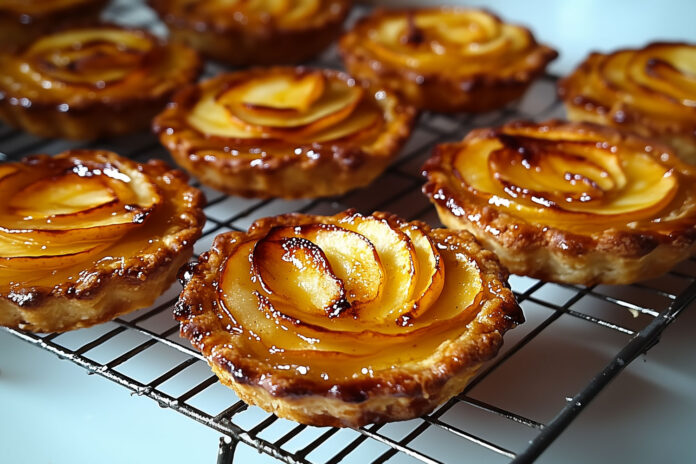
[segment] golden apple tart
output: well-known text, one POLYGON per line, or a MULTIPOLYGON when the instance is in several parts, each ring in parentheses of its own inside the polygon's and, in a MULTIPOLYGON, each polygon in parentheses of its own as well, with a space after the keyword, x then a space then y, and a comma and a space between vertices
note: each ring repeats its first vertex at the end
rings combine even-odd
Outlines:
POLYGON ((64 27, 97 22, 102 9, 108 4, 108 0, 0 0, 0 49, 16 49, 53 30, 64 27))
POLYGON ((468 134, 462 142, 440 145, 423 168, 428 180, 423 190, 435 205, 443 223, 450 228, 468 230, 497 255, 511 272, 545 280, 581 284, 626 284, 662 274, 696 250, 696 168, 684 163, 666 146, 611 128, 588 123, 571 123, 551 121, 546 123, 515 122, 493 129, 477 129, 468 134))
POLYGON ((98 26, 69 29, 42 37, 14 53, 0 53, 0 118, 11 125, 44 137, 60 137, 74 139, 93 139, 104 136, 121 134, 148 128, 152 119, 163 107, 177 88, 196 79, 201 64, 196 52, 187 46, 165 43, 144 31, 109 25, 98 26))
POLYGON ((379 10, 358 22, 354 28, 342 37, 339 44, 344 63, 349 72, 356 77, 371 82, 374 86, 389 88, 400 93, 417 108, 442 112, 483 112, 497 109, 522 96, 531 83, 558 54, 552 49, 537 43, 530 31, 523 27, 502 22, 498 17, 485 11, 450 7, 397 10, 379 10))
POLYGON ((632 131, 642 136, 654 138, 672 146, 683 160, 696 165, 696 44, 674 43, 653 43, 641 49, 627 49, 608 54, 593 53, 569 76, 559 82, 559 93, 565 104, 569 120, 588 121, 632 131))
POLYGON ((415 116, 415 110, 387 91, 371 92, 347 75, 336 71, 294 67, 276 67, 223 74, 202 83, 184 88, 175 95, 173 102, 154 120, 154 128, 164 146, 168 148, 176 161, 206 184, 229 194, 259 197, 305 198, 334 195, 369 183, 385 169, 409 135, 415 116))
POLYGON ((506 281, 507 275, 493 254, 482 247, 465 231, 433 230, 421 222, 407 222, 383 212, 365 216, 349 210, 334 216, 292 214, 260 219, 246 232, 229 232, 217 236, 212 247, 185 275, 186 283, 175 311, 182 334, 200 350, 222 383, 232 388, 243 400, 285 418, 318 426, 358 427, 365 424, 409 419, 429 412, 461 391, 482 363, 496 355, 505 331, 523 322, 523 316, 506 281))
POLYGON ((296 64, 312 58, 323 50, 341 34, 343 22, 351 7, 352 0, 150 0, 149 4, 159 15, 169 28, 172 40, 189 44, 210 58, 236 66, 255 65, 296 64))
POLYGON ((91 150, 71 150, 53 157, 36 155, 17 162, 0 164, 0 278, 0 325, 38 332, 65 331, 104 322, 130 311, 151 305, 174 281, 178 270, 190 258, 194 241, 199 237, 205 220, 202 210, 204 199, 202 193, 187 184, 187 177, 183 172, 170 169, 164 162, 156 161, 140 164, 107 151, 91 150))

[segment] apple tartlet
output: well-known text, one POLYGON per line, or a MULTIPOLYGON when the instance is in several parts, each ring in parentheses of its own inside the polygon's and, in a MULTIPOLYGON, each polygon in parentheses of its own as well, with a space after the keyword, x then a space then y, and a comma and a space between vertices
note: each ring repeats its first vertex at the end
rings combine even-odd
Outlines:
POLYGON ((339 194, 369 183, 385 169, 409 135, 415 116, 415 110, 387 91, 371 92, 345 74, 330 70, 277 67, 223 74, 202 83, 184 88, 175 95, 173 101, 154 121, 154 130, 179 164, 199 178, 203 183, 229 194, 258 197, 308 198, 339 194))
POLYGON ((312 58, 322 51, 341 34, 343 22, 351 7, 351 0, 259 0, 253 1, 231 0, 150 0, 149 4, 168 26, 172 40, 188 44, 210 58, 235 66, 286 64, 297 64, 312 58))
POLYGON ((653 43, 641 49, 627 49, 608 54, 593 53, 569 76, 559 82, 559 93, 565 104, 569 120, 587 121, 629 130, 645 137, 655 138, 673 147, 682 159, 696 165, 696 45, 681 43, 653 43))
POLYGON ((125 133, 148 128, 152 119, 164 106, 176 89, 196 79, 201 64, 196 51, 183 45, 167 44, 144 31, 108 25, 65 30, 43 37, 14 53, 0 53, 0 118, 11 125, 44 137, 59 137, 84 140, 125 133))
POLYGON ((187 281, 175 311, 182 335, 201 351, 218 377, 245 401, 282 417, 310 425, 348 427, 413 418, 428 412, 461 391, 483 362, 493 357, 501 345, 504 332, 524 320, 506 280, 507 276, 492 253, 480 247, 468 232, 431 228, 421 222, 406 222, 384 212, 365 217, 351 210, 330 217, 292 214, 262 219, 253 224, 247 233, 230 232, 217 236, 210 251, 203 254, 183 278, 187 281))
POLYGON ((344 63, 349 72, 356 77, 370 82, 373 86, 389 88, 400 93, 412 104, 420 109, 444 112, 483 112, 497 109, 522 96, 531 83, 558 54, 552 49, 537 43, 530 31, 523 27, 502 22, 499 18, 486 11, 447 7, 429 9, 379 10, 358 22, 354 28, 342 37, 339 44, 344 63))
POLYGON ((0 164, 0 278, 0 325, 38 332, 66 331, 107 321, 127 312, 150 305, 175 280, 178 269, 190 258, 194 241, 200 236, 204 221, 202 193, 188 185, 186 174, 171 169, 161 160, 140 164, 107 151, 72 150, 53 157, 42 155, 29 157, 20 162, 0 164))
POLYGON ((696 250, 696 168, 682 162, 669 147, 611 128, 588 123, 570 123, 551 121, 544 123, 517 122, 493 129, 477 129, 468 134, 462 142, 439 145, 423 169, 428 181, 423 190, 435 205, 443 223, 450 228, 468 230, 497 255, 511 272, 545 280, 581 284, 626 284, 662 274, 696 250))
POLYGON ((102 9, 107 5, 109 0, 0 0, 0 49, 16 49, 53 30, 64 27, 97 22, 102 9))

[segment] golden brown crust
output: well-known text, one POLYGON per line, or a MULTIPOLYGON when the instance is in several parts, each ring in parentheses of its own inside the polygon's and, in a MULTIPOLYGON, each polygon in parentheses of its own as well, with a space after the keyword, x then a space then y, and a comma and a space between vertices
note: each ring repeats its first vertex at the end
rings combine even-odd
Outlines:
MULTIPOLYGON (((205 202, 203 193, 188 185, 188 178, 183 172, 171 169, 162 161, 152 160, 145 164, 138 164, 110 152, 90 150, 71 150, 53 157, 37 155, 16 163, 0 165, 2 169, 18 169, 27 179, 6 198, 9 203, 18 202, 25 208, 24 201, 15 194, 33 191, 47 181, 58 183, 67 176, 91 177, 106 175, 116 179, 126 177, 131 179, 128 183, 95 191, 93 195, 115 195, 116 199, 103 204, 109 208, 116 200, 126 202, 114 210, 115 214, 127 214, 133 210, 134 216, 120 228, 111 226, 90 226, 89 218, 99 207, 84 209, 83 213, 47 215, 45 225, 62 221, 73 221, 74 226, 56 226, 56 232, 42 232, 32 226, 20 231, 21 235, 47 237, 36 239, 49 246, 50 256, 38 256, 30 249, 7 248, 6 233, 11 237, 16 229, 14 217, 22 210, 12 205, 9 216, 4 214, 0 228, 0 275, 5 284, 0 285, 0 325, 38 332, 63 331, 89 326, 110 320, 117 316, 149 305, 172 284, 179 269, 191 256, 194 242, 200 235, 205 219, 202 209, 205 202), (132 192, 143 189, 143 180, 150 183, 157 199, 153 205, 144 209, 133 203, 132 192), (93 235, 98 248, 81 252, 79 239, 87 240, 86 249, 94 245, 85 235, 93 235), (35 261, 29 267, 20 261, 28 259, 35 261), (99 227, 109 231, 98 235, 99 227), (32 258, 21 258, 25 253, 32 258), (64 262, 73 255, 77 258, 64 262), (62 259, 61 265, 53 264, 62 259)), ((41 211, 50 204, 28 205, 41 211)), ((63 200, 61 183, 54 195, 63 200)), ((3 194, 8 189, 2 183, 3 194)))
POLYGON ((147 128, 155 114, 163 107, 176 89, 196 79, 202 65, 195 51, 182 45, 166 44, 145 31, 103 24, 98 26, 68 29, 39 39, 15 53, 0 53, 0 118, 9 124, 44 137, 59 137, 85 140, 130 132, 147 128), (24 70, 27 66, 37 74, 29 78, 24 70), (80 49, 74 47, 74 43, 83 43, 80 49))
POLYGON ((484 112, 499 108, 521 96, 532 82, 558 54, 553 49, 537 43, 528 29, 504 23, 496 16, 485 11, 451 7, 424 9, 378 10, 357 22, 356 26, 341 38, 339 46, 344 63, 350 73, 378 88, 388 88, 400 93, 417 108, 442 112, 484 112), (445 38, 446 30, 455 33, 457 28, 469 29, 470 24, 476 24, 479 35, 474 38, 469 31, 461 37, 445 38), (384 26, 403 22, 400 33, 396 35, 384 26), (474 41, 478 47, 477 52, 461 51, 474 41), (457 46, 448 47, 445 40, 452 40, 457 46), (386 29, 390 35, 382 37, 386 29))
POLYGON ((317 4, 316 10, 294 20, 287 12, 273 12, 268 5, 258 2, 257 11, 252 5, 247 9, 239 4, 231 6, 217 0, 207 0, 192 7, 188 1, 150 0, 149 4, 168 26, 172 40, 190 45, 209 57, 234 66, 296 64, 309 60, 319 54, 342 33, 342 24, 352 5, 352 0, 305 0, 301 2, 288 2, 295 10, 304 3, 313 2, 317 4))
MULTIPOLYGON (((409 136, 416 115, 415 110, 387 92, 372 93, 344 73, 323 69, 273 67, 225 74, 180 90, 167 107, 154 121, 153 126, 161 141, 178 163, 206 184, 229 194, 258 197, 306 198, 334 195, 368 184, 384 170, 409 136), (359 92, 357 103, 351 100, 332 114, 314 119, 312 115, 323 101, 323 97, 298 112, 293 109, 291 114, 310 115, 310 124, 277 128, 271 126, 237 123, 233 113, 224 104, 225 95, 243 85, 265 82, 276 77, 298 82, 315 77, 328 89, 332 82, 343 90, 359 92), (232 128, 240 134, 231 133, 232 128)), ((289 125, 287 115, 281 114, 277 121, 289 125)))
MULTIPOLYGON (((498 255, 504 265, 512 272, 546 280, 589 285, 598 283, 625 284, 662 274, 696 250, 696 198, 692 187, 696 174, 694 169, 680 162, 669 148, 648 140, 595 124, 549 121, 544 123, 513 122, 499 128, 473 130, 461 143, 439 145, 422 170, 429 180, 422 189, 435 205, 444 224, 450 228, 467 230, 498 255), (568 196, 565 203, 551 201, 564 187, 558 183, 556 192, 540 192, 533 189, 532 171, 517 175, 517 184, 496 190, 499 180, 506 180, 505 171, 496 171, 489 158, 510 149, 525 155, 532 166, 542 173, 550 167, 536 165, 536 157, 548 159, 560 153, 572 161, 607 163, 616 152, 620 169, 609 168, 598 176, 608 178, 626 171, 629 184, 622 186, 608 184, 605 192, 588 189, 574 200, 568 196), (644 181, 627 167, 634 156, 657 173, 653 191, 646 186, 638 190, 652 193, 642 199, 637 192, 632 193, 638 206, 614 214, 612 209, 631 191, 631 183, 644 181), (479 156, 488 157, 480 177, 492 180, 472 185, 470 175, 461 172, 462 162, 474 166, 479 156), (664 189, 659 188, 660 183, 666 184, 664 189)), ((564 170, 558 168, 557 174, 565 175, 567 192, 582 192, 571 188, 581 182, 572 169, 588 174, 575 164, 564 170)), ((558 182, 551 172, 546 182, 558 182)), ((518 161, 507 159, 507 166, 516 165, 518 161)))
MULTIPOLYGON (((501 345, 503 333, 524 320, 506 281, 507 275, 492 253, 480 247, 468 233, 431 229, 423 223, 402 221, 395 216, 379 212, 365 218, 351 210, 334 216, 284 215, 256 221, 247 234, 232 232, 217 236, 212 247, 185 276, 187 281, 174 314, 181 324, 181 334, 203 353, 215 373, 244 400, 286 418, 313 425, 346 427, 413 418, 433 410, 438 405, 460 392, 482 363, 494 356, 501 345), (264 316, 245 314, 244 300, 238 300, 241 306, 231 306, 241 287, 229 286, 243 278, 236 268, 237 263, 255 266, 271 265, 258 260, 262 248, 284 234, 296 235, 284 242, 286 251, 301 236, 311 237, 333 264, 333 271, 340 275, 332 245, 311 233, 347 234, 346 230, 360 230, 376 248, 377 263, 390 270, 388 250, 382 247, 370 227, 389 227, 396 234, 411 233, 404 243, 414 243, 426 236, 439 257, 435 262, 444 269, 444 283, 432 281, 427 289, 439 288, 439 293, 413 304, 407 295, 399 295, 417 314, 406 318, 386 303, 391 286, 402 283, 387 276, 370 282, 369 288, 379 287, 378 299, 361 307, 350 274, 341 278, 350 297, 338 313, 330 311, 320 321, 307 304, 290 315, 283 302, 294 306, 292 294, 285 295, 275 286, 258 298, 259 310, 270 307, 271 330, 252 321, 266 320, 264 316), (293 325, 298 334, 318 351, 306 351, 303 344, 281 330, 273 336, 273 324, 293 325), (471 271, 467 285, 457 279, 464 267, 471 271), (254 249, 248 258, 245 249, 254 249)), ((352 247, 346 235, 342 235, 341 254, 352 247)), ((427 269, 419 254, 417 269, 422 273, 427 269)), ((270 285, 262 270, 258 275, 264 285, 270 285)), ((388 248, 397 245, 388 239, 384 245, 388 248)), ((355 238, 360 248, 365 246, 362 238, 355 238)))
POLYGON ((15 0, 3 2, 0 6, 0 48, 7 50, 13 50, 25 45, 37 38, 50 32, 64 27, 97 22, 101 12, 107 4, 109 0, 54 0, 49 2, 32 0, 15 0))
POLYGON ((673 147, 682 159, 696 165, 696 110, 693 105, 696 95, 696 82, 692 64, 696 56, 696 44, 659 42, 652 43, 641 49, 622 49, 609 54, 593 53, 571 74, 558 82, 558 91, 565 104, 569 120, 588 121, 631 131, 645 137, 655 138, 673 147))

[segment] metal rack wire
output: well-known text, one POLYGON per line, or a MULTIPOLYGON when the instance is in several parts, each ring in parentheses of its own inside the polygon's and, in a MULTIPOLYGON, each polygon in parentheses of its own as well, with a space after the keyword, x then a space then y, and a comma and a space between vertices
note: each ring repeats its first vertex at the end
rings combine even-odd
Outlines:
MULTIPOLYGON (((663 277, 629 286, 602 286, 588 287, 552 284, 513 275, 511 284, 529 322, 506 335, 506 344, 499 356, 486 365, 462 393, 423 418, 395 424, 365 426, 358 430, 310 427, 283 420, 241 402, 232 391, 221 386, 200 355, 178 338, 178 326, 170 315, 179 289, 177 285, 159 298, 155 305, 93 328, 62 334, 34 334, 5 328, 13 335, 64 358, 222 433, 218 463, 232 463, 236 443, 243 442, 286 463, 328 463, 349 462, 357 456, 369 456, 372 462, 459 462, 464 457, 519 463, 533 462, 582 410, 629 363, 656 344, 663 330, 696 298, 696 260, 690 259, 663 277), (518 391, 515 398, 504 394, 505 383, 518 374, 519 364, 539 356, 539 344, 565 337, 569 332, 576 335, 574 346, 585 360, 591 341, 601 340, 605 350, 570 380, 555 378, 546 391, 551 399, 539 409, 539 399, 518 391), (501 439, 498 429, 504 429, 516 439, 501 439)), ((227 196, 203 187, 208 197, 207 224, 195 250, 197 254, 207 249, 215 235, 230 230, 244 230, 256 218, 291 211, 326 214, 352 207, 366 213, 379 209, 393 212, 409 220, 418 219, 438 225, 436 214, 420 191, 422 180, 418 171, 435 143, 458 140, 472 128, 521 118, 542 120, 563 115, 555 94, 555 79, 548 75, 538 81, 521 101, 498 112, 476 116, 449 117, 424 113, 409 143, 383 176, 371 186, 336 198, 294 201, 245 199, 227 196)), ((87 144, 37 138, 0 125, 0 149, 10 161, 35 152, 54 153, 78 146, 107 148, 139 161, 155 158, 171 159, 153 136, 147 133, 87 144)), ((114 3, 108 14, 121 22, 163 30, 153 14, 138 3, 125 0, 114 3)), ((334 51, 328 51, 315 65, 340 67, 334 51)), ((205 74, 214 75, 223 68, 209 63, 205 74)))

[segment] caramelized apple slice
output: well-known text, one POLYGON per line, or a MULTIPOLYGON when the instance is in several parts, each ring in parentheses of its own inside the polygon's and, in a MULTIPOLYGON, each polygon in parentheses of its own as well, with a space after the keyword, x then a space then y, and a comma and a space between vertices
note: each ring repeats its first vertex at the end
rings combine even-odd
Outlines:
POLYGON ((270 295, 291 301, 300 306, 307 306, 308 311, 324 313, 330 317, 337 317, 350 306, 343 283, 335 274, 325 254, 317 245, 302 237, 292 237, 275 240, 266 237, 255 244, 251 259, 253 272, 266 292, 270 295))
POLYGON ((326 85, 326 79, 321 72, 316 71, 303 74, 286 73, 280 74, 273 74, 263 77, 258 77, 254 79, 232 87, 221 95, 218 99, 219 104, 232 106, 240 104, 245 108, 248 114, 253 115, 276 117, 288 114, 295 114, 306 111, 323 95, 326 85))
POLYGON ((27 186, 12 197, 7 205, 18 214, 24 216, 31 216, 35 218, 45 218, 51 216, 77 213, 113 203, 118 200, 115 193, 100 177, 79 177, 75 175, 65 174, 58 177, 44 178, 27 186))
POLYGON ((122 235, 144 221, 162 200, 156 188, 149 179, 136 169, 97 162, 82 163, 71 159, 65 158, 60 160, 60 165, 53 166, 51 172, 23 171, 0 179, 0 198, 8 199, 0 207, 0 230, 29 242, 40 241, 48 245, 96 242, 110 239, 117 235, 122 235))
MULTIPOLYGON (((383 121, 381 110, 367 103, 360 105, 349 117, 334 126, 326 128, 318 132, 310 134, 298 134, 297 139, 298 143, 308 143, 315 142, 319 143, 327 141, 336 141, 350 138, 354 140, 364 135, 373 131, 378 131, 382 125, 383 121)), ((288 138, 295 139, 291 134, 288 138)))
POLYGON ((418 278, 411 298, 400 307, 394 308, 392 314, 398 324, 405 325, 411 324, 413 320, 422 315, 425 310, 433 305, 440 295, 444 285, 445 269, 439 252, 430 238, 421 228, 415 225, 410 225, 401 229, 409 238, 414 247, 416 253, 417 273, 418 278))
POLYGON ((384 277, 380 297, 367 307, 357 309, 358 316, 364 320, 385 321, 391 319, 395 308, 401 308, 404 301, 412 296, 418 280, 416 264, 417 258, 413 243, 405 233, 398 229, 392 228, 388 222, 370 217, 365 217, 356 214, 340 221, 340 226, 363 235, 373 245, 379 256, 382 264, 384 277))
POLYGON ((311 87, 319 86, 318 82, 323 82, 324 76, 318 73, 322 80, 312 77, 304 79, 298 87, 296 74, 285 73, 263 79, 253 79, 248 84, 234 87, 218 97, 218 103, 226 108, 230 116, 248 125, 279 130, 303 130, 307 132, 314 132, 337 123, 350 115, 363 97, 363 88, 356 85, 350 86, 338 79, 332 79, 321 85, 321 95, 312 102, 313 95, 311 87), (282 95, 277 99, 284 104, 267 102, 263 105, 259 104, 260 98, 248 102, 246 95, 250 90, 261 95, 282 95), (300 92, 296 94, 295 88, 299 88, 300 92))
POLYGON ((353 306, 374 301, 380 295, 384 277, 384 274, 379 256, 373 245, 362 235, 333 225, 323 224, 312 224, 296 227, 286 227, 274 229, 268 236, 269 241, 296 236, 305 238, 318 246, 324 253, 336 276, 344 285, 347 299, 353 306))
POLYGON ((26 53, 28 61, 40 69, 41 73, 63 82, 88 84, 92 85, 96 82, 109 83, 121 79, 142 63, 146 55, 153 47, 153 39, 140 32, 116 29, 86 29, 46 36, 34 43, 26 53))
POLYGON ((252 127, 231 116, 225 107, 218 104, 213 93, 211 92, 202 96, 187 116, 188 123, 194 128, 204 134, 229 138, 240 139, 258 139, 271 137, 262 128, 252 127))

